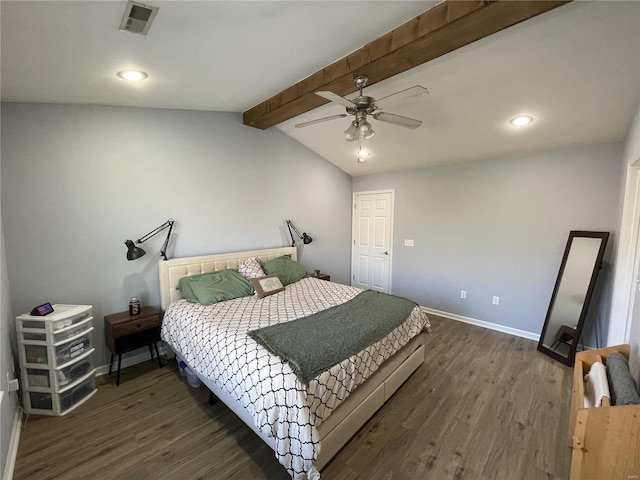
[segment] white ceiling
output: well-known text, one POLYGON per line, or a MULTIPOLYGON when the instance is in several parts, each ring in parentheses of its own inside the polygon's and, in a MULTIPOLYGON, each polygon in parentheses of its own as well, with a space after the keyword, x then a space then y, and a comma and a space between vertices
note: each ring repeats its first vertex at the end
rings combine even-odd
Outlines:
POLYGON ((438 2, 274 1, 141 1, 160 8, 147 36, 118 31, 127 1, 1 1, 2 86, 2 101, 11 101, 105 104, 144 107, 243 112, 321 68, 423 12, 438 2), (115 76, 117 71, 130 68, 141 69, 149 73, 149 79, 133 88, 115 76), (367 22, 355 21, 365 12, 367 22))
MULTIPOLYGON (((232 2, 147 1, 161 8, 147 37, 117 31, 125 6, 125 1, 36 2, 3 0, 1 14, 1 92, 3 101, 78 103, 242 112, 430 8, 438 2, 323 1, 271 2, 232 2), (115 73, 123 68, 139 68, 149 72, 149 79, 136 86, 115 77, 115 73)), ((277 126, 284 132, 353 176, 571 146, 623 139, 638 105, 640 86, 640 2, 579 2, 561 7, 366 89, 365 94, 378 98, 420 83, 429 89, 430 94, 385 106, 385 111, 424 120, 416 131, 372 120, 376 135, 362 145, 373 153, 366 164, 356 163, 357 144, 345 142, 343 132, 350 123, 349 117, 299 129, 293 124, 343 112, 343 107, 329 104, 277 126), (515 129, 506 123, 514 114, 529 113, 536 118, 532 126, 515 129)))

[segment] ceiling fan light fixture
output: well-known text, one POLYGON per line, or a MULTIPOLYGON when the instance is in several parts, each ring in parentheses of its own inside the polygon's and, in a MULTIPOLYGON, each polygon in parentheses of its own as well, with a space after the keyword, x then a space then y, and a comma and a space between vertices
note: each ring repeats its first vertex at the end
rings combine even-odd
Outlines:
POLYGON ((358 130, 360 135, 366 136, 372 129, 371 124, 367 122, 365 118, 364 118, 360 120, 359 120, 357 126, 358 124, 358 130))
POLYGON ((375 135, 375 133, 373 129, 371 128, 369 128, 369 130, 364 136, 365 139, 369 139, 375 135))
POLYGON ((346 136, 346 140, 349 141, 354 141, 358 138, 359 134, 359 130, 356 121, 353 121, 351 124, 344 132, 346 136))
POLYGON ((371 152, 367 150, 362 147, 362 137, 359 137, 358 142, 357 158, 357 162, 362 164, 366 163, 366 159, 371 155, 371 152))
POLYGON ((360 158, 364 159, 370 156, 371 154, 369 151, 361 148, 358 151, 358 158, 360 158))
MULTIPOLYGON (((377 99, 364 95, 363 90, 369 80, 366 76, 362 75, 355 78, 355 83, 359 90, 359 96, 350 99, 336 94, 330 91, 316 91, 315 94, 331 102, 341 105, 346 108, 346 113, 339 114, 295 124, 296 129, 351 115, 356 117, 345 131, 346 141, 351 142, 358 140, 368 139, 375 135, 372 125, 367 120, 368 115, 380 121, 397 125, 406 128, 415 129, 423 123, 416 119, 379 111, 383 107, 376 104, 377 99)), ((417 85, 381 98, 386 103, 414 97, 428 92, 427 88, 417 85)))

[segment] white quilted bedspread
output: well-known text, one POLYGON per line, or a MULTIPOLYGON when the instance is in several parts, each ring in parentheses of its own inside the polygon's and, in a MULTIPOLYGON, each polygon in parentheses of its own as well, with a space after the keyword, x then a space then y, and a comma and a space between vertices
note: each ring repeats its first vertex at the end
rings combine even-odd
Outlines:
POLYGON ((259 430, 276 439, 276 457, 294 479, 303 479, 311 468, 321 449, 317 428, 347 396, 377 370, 379 366, 424 329, 430 327, 427 317, 417 306, 407 320, 382 340, 340 363, 312 380, 306 388, 299 381, 289 366, 246 335, 248 331, 274 324, 297 319, 345 302, 356 296, 361 290, 353 287, 309 277, 286 287, 285 291, 260 299, 250 296, 206 306, 180 300, 170 305, 165 314, 162 325, 162 338, 200 375, 216 383, 238 401, 252 416, 259 430))

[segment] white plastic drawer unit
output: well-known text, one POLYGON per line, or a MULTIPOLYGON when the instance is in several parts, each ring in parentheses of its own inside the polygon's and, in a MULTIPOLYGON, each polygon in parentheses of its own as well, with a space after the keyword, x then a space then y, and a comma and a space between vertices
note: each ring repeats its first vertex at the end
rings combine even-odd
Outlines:
POLYGON ((50 391, 27 391, 24 399, 27 404, 25 406, 27 411, 35 414, 58 415, 64 415, 77 407, 86 401, 96 392, 95 385, 95 371, 91 372, 62 390, 58 392, 50 391))
POLYGON ((16 317, 19 348, 21 379, 24 408, 27 413, 47 415, 63 415, 71 411, 86 401, 96 392, 93 337, 93 324, 92 307, 88 305, 77 305, 55 304, 53 312, 45 316, 34 316, 27 314, 16 317))

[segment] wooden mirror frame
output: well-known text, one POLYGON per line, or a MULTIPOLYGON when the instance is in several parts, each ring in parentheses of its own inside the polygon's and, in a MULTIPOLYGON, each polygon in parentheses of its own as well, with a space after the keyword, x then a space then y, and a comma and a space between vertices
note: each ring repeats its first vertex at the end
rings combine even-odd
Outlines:
POLYGON ((584 231, 570 231, 569 237, 567 242, 557 278, 547 312, 543 328, 538 344, 537 350, 550 356, 560 362, 568 366, 573 366, 575 359, 576 350, 593 292, 595 287, 598 274, 602 266, 602 262, 607 242, 609 236, 609 232, 584 231), (591 277, 577 323, 573 339, 569 347, 569 351, 566 357, 556 351, 549 348, 543 344, 547 331, 565 269, 567 260, 569 255, 575 238, 599 238, 601 241, 597 256, 593 266, 591 277))

